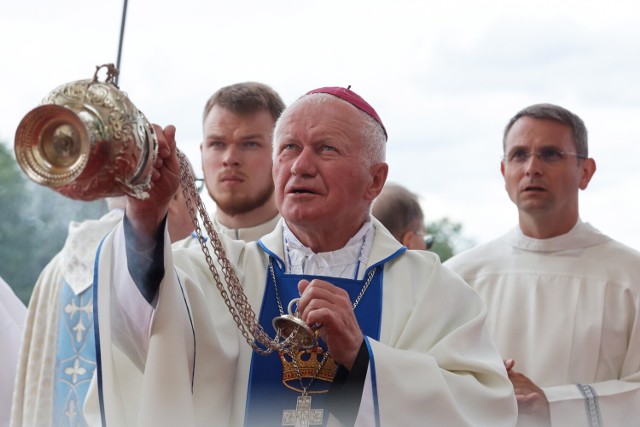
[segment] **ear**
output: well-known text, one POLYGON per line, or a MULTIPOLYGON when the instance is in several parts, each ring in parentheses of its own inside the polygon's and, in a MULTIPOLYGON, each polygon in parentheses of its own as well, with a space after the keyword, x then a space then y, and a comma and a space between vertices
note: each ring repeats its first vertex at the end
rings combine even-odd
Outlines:
POLYGON ((388 172, 388 163, 379 163, 372 166, 370 170, 372 177, 371 184, 367 190, 365 196, 367 200, 372 201, 379 195, 383 188, 387 178, 388 172))
POLYGON ((502 160, 500 164, 500 170, 503 177, 504 177, 505 173, 505 167, 504 160, 502 160))
POLYGON ((411 245, 412 243, 413 236, 413 232, 410 230, 404 233, 401 238, 400 243, 409 249, 412 249, 411 245))
POLYGON ((596 165, 595 160, 591 158, 588 158, 582 161, 581 170, 581 175, 579 183, 579 188, 584 191, 587 187, 596 170, 596 165))

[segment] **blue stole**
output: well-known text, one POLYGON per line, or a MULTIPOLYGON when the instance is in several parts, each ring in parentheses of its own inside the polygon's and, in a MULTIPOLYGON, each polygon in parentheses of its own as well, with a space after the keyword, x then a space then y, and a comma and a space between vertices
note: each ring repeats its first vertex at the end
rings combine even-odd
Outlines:
MULTIPOLYGON (((267 356, 262 356, 253 351, 249 380, 245 418, 245 426, 282 426, 283 410, 295 409, 297 400, 302 393, 291 389, 283 384, 283 363, 279 355, 275 352, 267 356)), ((299 297, 297 285, 300 280, 322 279, 347 291, 352 302, 356 299, 366 281, 369 271, 367 271, 363 280, 317 276, 286 274, 277 259, 270 258, 274 269, 279 297, 286 315, 287 304, 293 299, 299 297)), ((369 286, 355 310, 356 317, 363 334, 379 341, 381 323, 382 299, 382 266, 379 265, 369 286)), ((281 314, 277 304, 276 291, 269 268, 267 271, 266 286, 259 318, 259 322, 269 336, 275 337, 276 333, 272 325, 272 320, 281 314)), ((323 422, 325 426, 328 419, 328 412, 325 406, 326 393, 312 394, 318 390, 328 390, 331 384, 316 377, 309 388, 312 399, 312 409, 325 409, 323 422)), ((291 387, 301 389, 300 381, 293 371, 288 373, 294 376, 285 382, 291 387)), ((311 350, 302 355, 302 360, 317 356, 315 351, 311 350)), ((326 344, 320 339, 319 343, 323 353, 327 350, 326 344)), ((311 378, 305 378, 303 373, 302 383, 306 386, 311 382, 311 378)), ((322 360, 322 355, 317 355, 318 362, 322 360)))
POLYGON ((67 283, 63 282, 60 294, 60 308, 58 324, 54 385, 53 410, 53 426, 86 426, 82 411, 85 399, 96 364, 95 341, 93 330, 93 287, 90 287, 78 295, 74 293, 67 283))

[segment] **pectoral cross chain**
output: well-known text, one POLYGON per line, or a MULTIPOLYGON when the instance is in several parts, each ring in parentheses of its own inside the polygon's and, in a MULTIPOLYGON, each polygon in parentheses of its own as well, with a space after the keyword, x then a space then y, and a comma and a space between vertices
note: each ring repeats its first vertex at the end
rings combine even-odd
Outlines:
POLYGON ((311 426, 322 425, 323 421, 323 409, 311 409, 311 403, 312 397, 308 395, 297 396, 296 410, 283 410, 282 426, 307 427, 311 426))

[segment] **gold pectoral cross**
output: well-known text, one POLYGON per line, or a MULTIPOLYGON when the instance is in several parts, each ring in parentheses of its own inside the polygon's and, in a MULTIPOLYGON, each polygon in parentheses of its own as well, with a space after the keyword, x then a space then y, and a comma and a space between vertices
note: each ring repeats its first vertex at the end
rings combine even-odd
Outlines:
POLYGON ((311 403, 312 397, 308 395, 304 395, 297 397, 296 410, 283 410, 282 425, 283 426, 306 427, 318 425, 322 425, 323 421, 323 409, 311 409, 311 403))

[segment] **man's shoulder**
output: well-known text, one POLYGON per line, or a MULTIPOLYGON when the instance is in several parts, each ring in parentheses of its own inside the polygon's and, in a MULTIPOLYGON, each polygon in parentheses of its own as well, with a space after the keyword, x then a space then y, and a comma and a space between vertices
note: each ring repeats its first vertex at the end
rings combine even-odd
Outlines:
POLYGON ((632 272, 640 278, 640 252, 637 250, 623 243, 612 238, 611 238, 606 242, 589 249, 592 258, 599 258, 613 268, 619 269, 623 269, 628 272, 632 272))
POLYGON ((443 263, 447 267, 455 271, 465 266, 484 264, 492 262, 492 260, 502 258, 508 254, 508 244, 505 240, 503 235, 494 239, 474 246, 470 248, 466 249, 450 258, 443 263))

